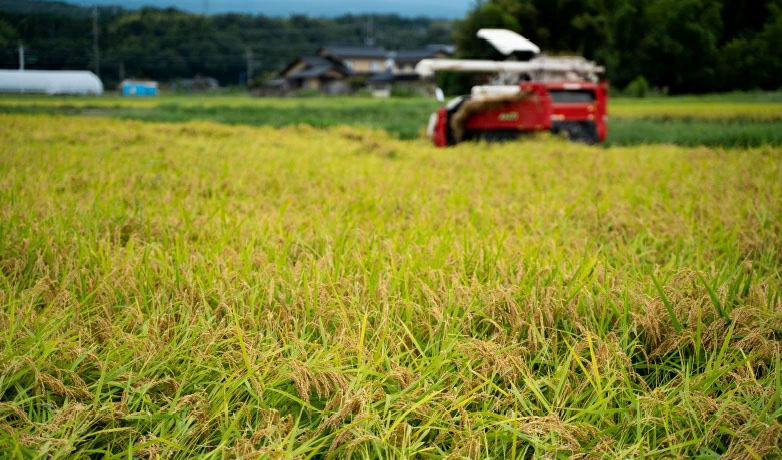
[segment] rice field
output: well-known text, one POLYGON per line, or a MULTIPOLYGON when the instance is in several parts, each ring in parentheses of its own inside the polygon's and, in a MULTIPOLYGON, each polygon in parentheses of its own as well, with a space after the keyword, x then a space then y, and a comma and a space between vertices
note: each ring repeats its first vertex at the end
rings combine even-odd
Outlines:
MULTIPOLYGON (((160 122, 210 121, 238 125, 283 127, 304 124, 319 128, 327 128, 344 125, 359 126, 384 130, 401 139, 417 139, 423 136, 428 117, 441 105, 432 98, 378 99, 355 97, 277 98, 254 98, 237 94, 205 96, 170 95, 154 98, 124 98, 111 95, 87 98, 5 95, 0 97, 0 114, 49 114, 102 116, 121 119, 160 122)), ((637 145, 667 143, 686 146, 700 146, 755 147, 765 145, 782 146, 782 92, 761 92, 698 96, 652 97, 643 99, 610 98, 609 111, 610 122, 607 145, 637 145)))
POLYGON ((659 145, 588 147, 545 135, 506 145, 466 144, 438 150, 422 139, 404 140, 385 131, 362 127, 252 126, 208 122, 158 123, 102 117, 0 113, 0 449, 3 457, 210 458, 778 458, 782 440, 782 147, 771 145, 748 148, 659 145))
MULTIPOLYGON (((256 98, 243 94, 187 95, 165 94, 159 97, 143 98, 122 97, 108 93, 100 97, 84 97, 0 94, 0 108, 17 107, 80 108, 90 109, 153 108, 159 109, 174 106, 186 108, 246 108, 262 110, 297 108, 316 110, 348 106, 355 109, 368 107, 374 110, 397 109, 407 106, 434 111, 440 104, 432 98, 402 98, 382 99, 362 97, 256 98)), ((609 113, 620 118, 648 118, 714 120, 782 121, 782 91, 777 92, 739 93, 715 95, 650 97, 644 98, 610 97, 609 113)))
POLYGON ((610 108, 611 114, 620 118, 670 120, 678 119, 708 121, 723 121, 736 120, 762 122, 782 121, 782 91, 775 92, 744 92, 691 96, 652 97, 646 98, 612 98, 610 108))

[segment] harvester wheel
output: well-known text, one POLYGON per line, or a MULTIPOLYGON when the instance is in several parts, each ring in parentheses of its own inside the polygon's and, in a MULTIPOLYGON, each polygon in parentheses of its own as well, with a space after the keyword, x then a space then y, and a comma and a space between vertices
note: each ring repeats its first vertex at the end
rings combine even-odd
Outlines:
POLYGON ((552 123, 551 132, 555 134, 561 134, 573 141, 589 144, 595 144, 600 141, 595 122, 591 121, 561 121, 552 123))

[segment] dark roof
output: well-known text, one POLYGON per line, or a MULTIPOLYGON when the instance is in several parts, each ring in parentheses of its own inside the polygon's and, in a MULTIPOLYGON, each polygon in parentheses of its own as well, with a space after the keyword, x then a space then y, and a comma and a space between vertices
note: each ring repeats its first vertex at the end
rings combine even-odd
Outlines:
MULTIPOLYGON (((319 69, 320 74, 332 68, 346 75, 350 75, 352 72, 344 66, 342 62, 332 57, 316 56, 300 56, 295 59, 286 66, 283 70, 279 72, 279 75, 283 75, 300 62, 304 62, 308 65, 304 69, 288 77, 295 78, 304 78, 301 73, 308 72, 314 69, 319 69)), ((311 76, 318 76, 316 75, 308 75, 311 76)))
POLYGON ((387 82, 389 83, 397 81, 416 81, 420 80, 420 76, 417 74, 394 74, 390 71, 386 71, 382 73, 376 74, 367 79, 368 82, 387 82))
POLYGON ((396 53, 395 60, 400 61, 419 61, 423 59, 430 58, 442 52, 441 50, 437 49, 419 49, 417 50, 401 50, 396 53))
POLYGON ((322 65, 328 65, 332 63, 332 61, 325 57, 319 56, 301 56, 300 59, 308 64, 313 66, 322 65))
POLYGON ((452 55, 453 53, 451 47, 444 45, 428 45, 427 47, 422 49, 402 50, 395 52, 395 60, 400 61, 419 61, 423 59, 435 57, 438 54, 452 55))
POLYGON ((369 82, 392 82, 394 77, 392 73, 390 71, 386 71, 382 73, 378 73, 373 75, 366 80, 369 82))
POLYGON ((200 82, 210 84, 215 86, 219 86, 219 81, 212 77, 198 77, 194 78, 184 78, 179 80, 178 83, 183 86, 194 85, 200 82))
POLYGON ((327 64, 325 65, 320 65, 309 67, 308 68, 290 75, 287 78, 294 79, 307 78, 318 77, 322 75, 330 70, 334 70, 346 75, 350 74, 332 64, 327 64))
POLYGON ((385 50, 375 47, 351 46, 326 46, 318 50, 318 53, 325 52, 325 53, 338 58, 380 58, 385 59, 388 54, 385 50))
POLYGON ((455 54, 455 47, 454 45, 442 44, 430 44, 425 46, 428 49, 435 49, 443 52, 447 54, 451 55, 455 54))

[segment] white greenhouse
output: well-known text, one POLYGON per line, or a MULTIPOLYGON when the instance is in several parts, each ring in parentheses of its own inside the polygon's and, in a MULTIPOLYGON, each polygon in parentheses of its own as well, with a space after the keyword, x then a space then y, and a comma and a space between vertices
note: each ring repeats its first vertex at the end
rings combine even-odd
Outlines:
POLYGON ((89 71, 51 71, 29 70, 0 70, 0 92, 9 93, 42 93, 52 95, 101 95, 103 91, 103 85, 100 79, 93 73, 89 71))

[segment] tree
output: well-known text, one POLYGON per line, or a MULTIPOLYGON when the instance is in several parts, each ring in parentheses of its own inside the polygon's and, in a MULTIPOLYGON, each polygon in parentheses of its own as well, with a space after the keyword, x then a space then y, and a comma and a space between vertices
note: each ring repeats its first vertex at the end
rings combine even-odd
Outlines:
MULTIPOLYGON (((224 83, 238 83, 247 66, 247 52, 250 48, 256 64, 253 69, 258 73, 279 71, 296 56, 314 53, 316 49, 326 44, 364 45, 367 21, 373 21, 376 45, 391 50, 420 47, 434 43, 450 43, 453 21, 422 18, 406 18, 393 15, 347 15, 335 18, 311 18, 302 15, 284 18, 231 14, 207 16, 192 14, 174 9, 147 8, 129 11, 114 7, 99 8, 100 23, 102 78, 109 88, 117 81, 122 67, 125 75, 167 81, 199 75, 213 77, 224 83)), ((62 3, 28 0, 21 5, 13 0, 0 0, 0 68, 16 67, 16 43, 19 38, 26 44, 29 68, 62 69, 84 69, 90 66, 91 26, 90 9, 62 3)))
POLYGON ((13 27, 9 23, 2 19, 0 19, 0 49, 7 49, 11 47, 16 40, 16 33, 13 27))
POLYGON ((517 31, 533 41, 549 54, 581 54, 606 66, 606 77, 616 86, 623 87, 639 77, 644 77, 652 87, 667 87, 673 93, 761 88, 774 90, 782 85, 782 0, 759 1, 725 0, 490 0, 476 5, 465 20, 458 23, 455 35, 459 53, 469 57, 502 58, 474 36, 480 27, 502 27, 517 31))
POLYGON ((730 89, 735 87, 752 89, 756 88, 777 89, 782 85, 780 78, 782 74, 782 7, 772 4, 768 4, 770 12, 767 21, 758 33, 747 29, 739 36, 729 41, 724 47, 719 68, 719 77, 723 83, 723 89, 730 89))
POLYGON ((481 28, 501 28, 513 30, 520 30, 519 24, 512 15, 499 4, 493 2, 479 4, 474 11, 464 20, 458 23, 454 36, 459 56, 465 58, 501 59, 502 55, 483 40, 476 38, 477 31, 481 28))

